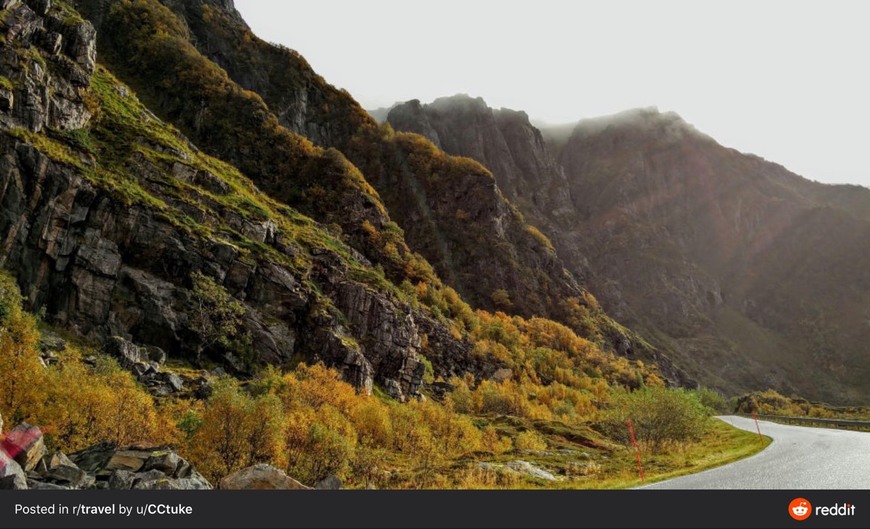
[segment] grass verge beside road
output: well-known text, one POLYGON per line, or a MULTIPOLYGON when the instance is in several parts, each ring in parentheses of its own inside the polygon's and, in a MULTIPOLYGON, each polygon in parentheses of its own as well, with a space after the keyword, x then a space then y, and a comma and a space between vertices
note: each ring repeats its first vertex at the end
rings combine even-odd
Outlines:
POLYGON ((634 453, 628 449, 613 453, 608 463, 602 466, 602 471, 597 480, 588 483, 589 487, 578 488, 612 489, 629 488, 673 478, 720 466, 754 455, 770 445, 772 440, 765 436, 762 441, 757 434, 736 428, 719 419, 713 418, 709 429, 698 442, 660 454, 640 453, 645 473, 645 482, 641 482, 637 473, 634 453))

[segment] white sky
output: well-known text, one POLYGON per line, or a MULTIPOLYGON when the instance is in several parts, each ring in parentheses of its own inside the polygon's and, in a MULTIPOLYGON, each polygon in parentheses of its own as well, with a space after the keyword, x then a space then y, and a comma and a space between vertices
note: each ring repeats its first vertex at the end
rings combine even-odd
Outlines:
POLYGON ((648 105, 675 112, 723 144, 775 161, 806 177, 824 182, 870 184, 870 1, 730 1, 426 0, 308 0, 304 1, 235 0, 236 6, 259 37, 297 49, 327 81, 350 92, 367 109, 412 99, 428 102, 438 97, 462 93, 483 97, 490 106, 525 110, 534 119, 559 124, 648 105))

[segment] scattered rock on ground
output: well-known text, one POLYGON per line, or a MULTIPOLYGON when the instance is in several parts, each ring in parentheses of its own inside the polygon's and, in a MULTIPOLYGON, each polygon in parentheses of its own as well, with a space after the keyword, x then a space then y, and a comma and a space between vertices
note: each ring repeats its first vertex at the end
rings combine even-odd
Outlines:
POLYGON ((489 462, 480 462, 476 465, 483 470, 490 471, 505 471, 512 472, 529 477, 540 479, 547 481, 557 481, 560 479, 552 473, 523 460, 515 460, 504 464, 489 462))
POLYGON ((46 453, 46 448, 44 444, 42 431, 37 427, 26 423, 22 423, 11 430, 0 444, 0 450, 3 450, 8 456, 12 458, 27 472, 32 470, 46 453))
POLYGON ((279 469, 267 464, 257 464, 234 473, 221 480, 220 488, 226 490, 305 490, 310 488, 298 482, 279 469))
POLYGON ((0 448, 0 490, 22 490, 28 488, 26 476, 22 468, 15 460, 10 457, 0 448))
POLYGON ((0 489, 33 489, 50 490, 73 489, 119 489, 188 490, 213 489, 212 485, 176 452, 166 447, 132 446, 119 447, 110 443, 102 443, 69 455, 59 452, 47 453, 41 430, 34 426, 24 423, 11 430, 0 444, 0 489))
POLYGON ((329 476, 319 481, 315 485, 314 489, 327 490, 338 490, 342 488, 342 482, 337 476, 333 475, 329 475, 329 476))
POLYGON ((549 481, 556 481, 558 478, 551 473, 536 466, 526 461, 518 460, 508 462, 506 467, 518 473, 532 477, 549 481))

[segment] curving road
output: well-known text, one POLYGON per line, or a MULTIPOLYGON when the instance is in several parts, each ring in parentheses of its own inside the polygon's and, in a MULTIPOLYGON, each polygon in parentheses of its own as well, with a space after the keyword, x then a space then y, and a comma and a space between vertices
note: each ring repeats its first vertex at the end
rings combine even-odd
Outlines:
MULTIPOLYGON (((773 438, 773 443, 765 450, 751 457, 724 466, 642 487, 655 489, 870 489, 870 433, 785 425, 759 420, 762 433, 773 438)), ((733 416, 727 416, 720 419, 742 429, 755 432, 756 428, 753 419, 733 416)))

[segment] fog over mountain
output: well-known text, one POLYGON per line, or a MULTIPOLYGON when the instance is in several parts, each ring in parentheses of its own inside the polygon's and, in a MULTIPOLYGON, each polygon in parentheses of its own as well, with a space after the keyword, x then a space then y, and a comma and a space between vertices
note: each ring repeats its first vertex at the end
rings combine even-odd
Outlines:
POLYGON ((862 22, 870 17, 870 6, 861 2, 842 2, 833 7, 823 3, 776 0, 760 3, 741 0, 727 4, 707 4, 682 0, 586 2, 543 1, 534 3, 512 1, 497 8, 485 2, 444 1, 435 9, 426 3, 377 0, 356 3, 332 0, 290 6, 266 0, 239 0, 237 7, 258 34, 301 52, 319 72, 354 95, 368 109, 414 99, 427 101, 461 92, 483 97, 492 107, 522 109, 533 119, 557 125, 652 105, 679 114, 729 147, 762 155, 807 178, 830 183, 852 183, 870 187, 870 162, 865 155, 863 124, 870 121, 870 78, 862 68, 870 40, 862 22), (474 35, 474 39, 444 38, 447 27, 451 35, 474 35))

